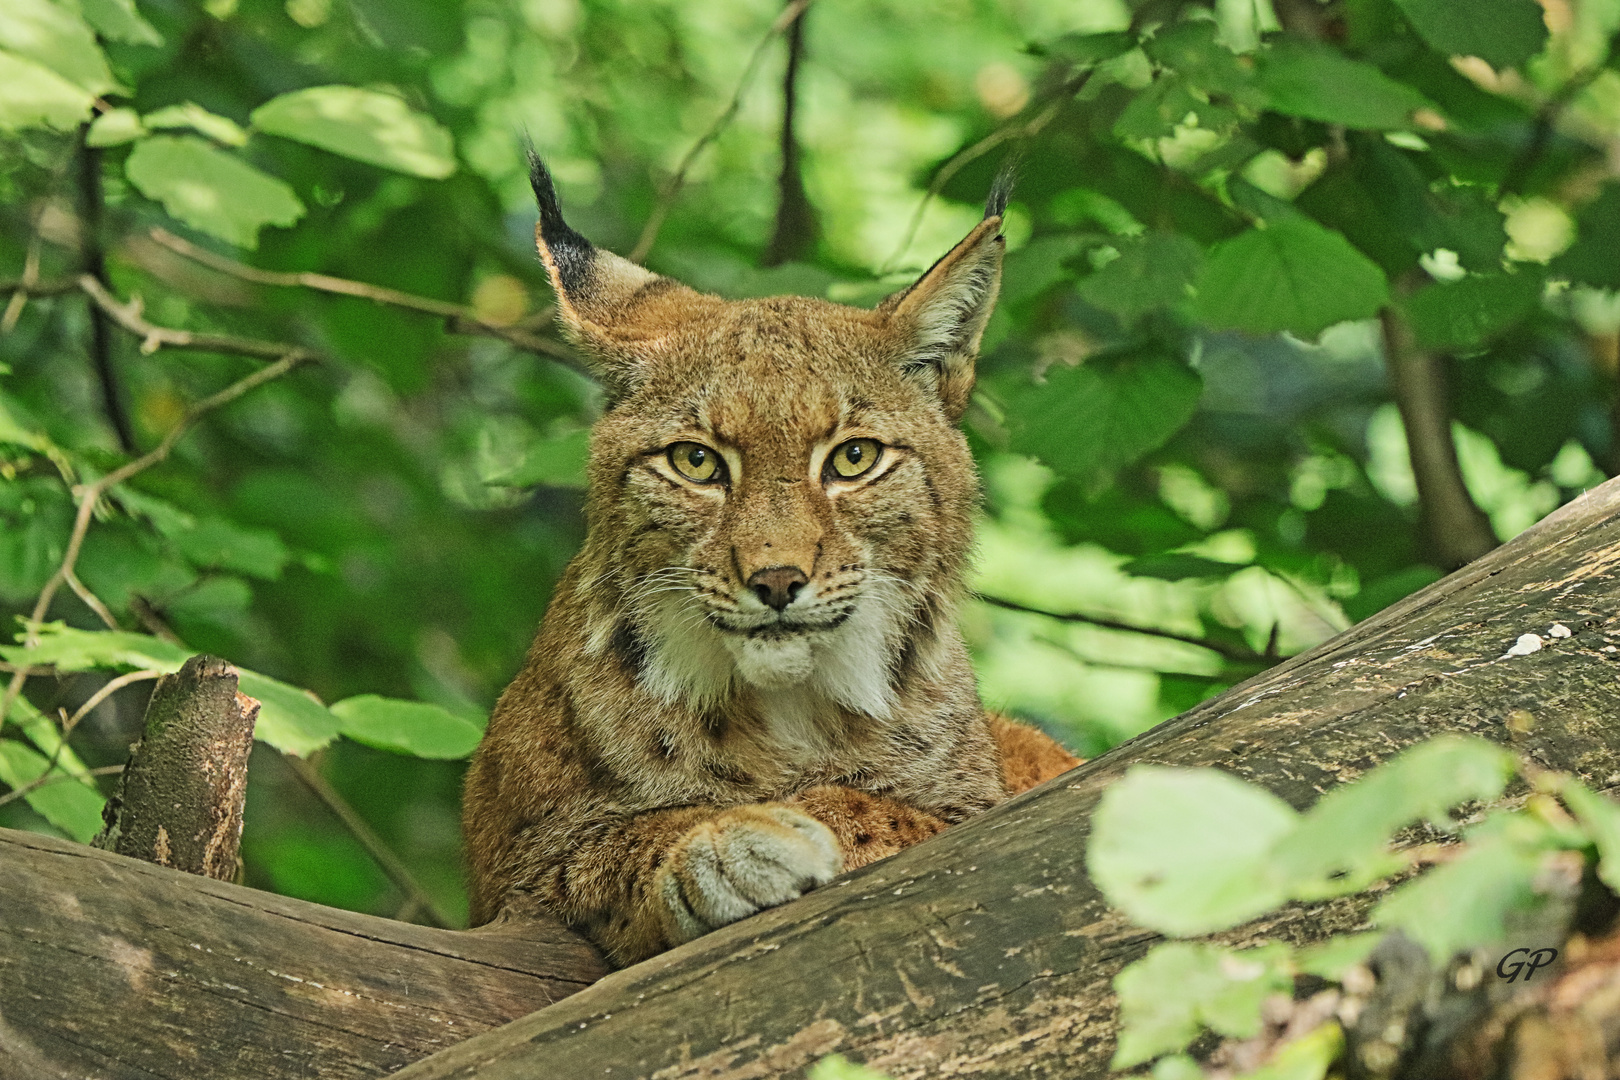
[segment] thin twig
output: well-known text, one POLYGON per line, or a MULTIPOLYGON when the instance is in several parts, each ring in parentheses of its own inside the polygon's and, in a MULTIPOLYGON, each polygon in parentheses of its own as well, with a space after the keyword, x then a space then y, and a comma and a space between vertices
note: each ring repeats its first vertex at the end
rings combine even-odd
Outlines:
MULTIPOLYGON (((78 285, 124 329, 141 338, 152 348, 164 345, 262 357, 279 356, 277 361, 192 404, 153 450, 88 484, 77 485, 72 491, 79 504, 67 548, 58 567, 39 594, 26 626, 25 647, 37 645, 39 628, 60 586, 76 581, 75 566, 97 504, 106 491, 167 458, 177 441, 203 416, 301 365, 319 359, 315 354, 296 346, 214 334, 200 334, 153 325, 141 317, 139 300, 123 305, 88 275, 81 275, 78 285)), ((4 721, 33 669, 24 667, 14 673, 0 702, 0 724, 4 721)), ((74 591, 89 594, 81 583, 74 591)), ((98 614, 106 610, 101 604, 98 614)))
POLYGON ((350 296, 438 316, 447 320, 454 333, 495 337, 523 350, 547 356, 584 371, 581 360, 565 345, 553 339, 532 333, 519 324, 502 326, 481 318, 472 308, 362 282, 311 272, 276 272, 249 266, 196 245, 161 228, 152 228, 149 234, 154 241, 176 253, 219 272, 253 283, 281 287, 301 287, 328 293, 350 296))
POLYGON ((293 772, 344 824, 368 852, 377 864, 410 901, 418 905, 433 925, 447 929, 453 927, 451 921, 416 880, 409 870, 368 824, 332 786, 313 764, 295 756, 284 755, 284 759, 293 772))
POLYGON ((1250 649, 1162 629, 1135 625, 1114 620, 1075 613, 1055 612, 1022 604, 1014 601, 981 593, 973 593, 974 598, 991 605, 1008 610, 1064 621, 1090 625, 1106 629, 1129 632, 1171 640, 1208 649, 1231 661, 1239 663, 1263 663, 1269 658, 1250 649))
POLYGON ((1517 155, 1512 159, 1504 173, 1499 191, 1499 195, 1518 194, 1551 141, 1558 120, 1566 108, 1601 74, 1608 69, 1607 59, 1589 66, 1577 72, 1537 109, 1530 138, 1517 155))
POLYGON ((13 290, 3 315, 0 315, 0 334, 9 334, 17 325, 29 295, 29 289, 38 285, 42 238, 36 231, 30 242, 24 265, 24 272, 17 288, 13 290))
POLYGON ((1084 88, 1095 69, 1089 68, 1061 83, 1050 101, 1030 118, 1014 117, 974 144, 961 150, 940 167, 915 211, 899 246, 880 270, 879 274, 889 272, 898 265, 913 243, 926 210, 943 188, 961 169, 1003 143, 1011 140, 1032 138, 1054 119, 1063 106, 1084 88))
POLYGON ((5 794, 0 796, 0 807, 33 793, 40 788, 67 781, 82 781, 83 776, 95 776, 116 775, 123 771, 124 765, 113 765, 89 769, 78 775, 65 772, 46 772, 39 777, 5 794))
POLYGON ((78 708, 64 726, 67 730, 71 730, 90 712, 118 690, 133 683, 161 678, 164 672, 150 669, 143 669, 121 675, 109 680, 78 708))
MULTIPOLYGON (((105 288, 108 282, 102 238, 104 200, 101 150, 87 142, 89 124, 81 125, 78 145, 83 273, 105 288)), ((102 307, 92 306, 90 312, 90 356, 102 393, 104 413, 124 454, 134 454, 137 449, 132 425, 114 362, 114 338, 108 312, 102 307)))
POLYGON ((630 262, 641 263, 651 251, 663 223, 685 183, 687 174, 700 153, 715 140, 735 116, 770 43, 789 28, 808 8, 814 0, 794 0, 786 6, 759 41, 750 56, 727 106, 683 156, 674 172, 665 184, 636 244, 628 256, 630 262))

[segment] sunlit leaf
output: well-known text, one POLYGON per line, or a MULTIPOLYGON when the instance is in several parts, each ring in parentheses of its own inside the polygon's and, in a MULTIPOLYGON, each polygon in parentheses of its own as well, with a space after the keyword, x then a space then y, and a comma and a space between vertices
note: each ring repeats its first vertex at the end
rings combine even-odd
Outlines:
POLYGON ((1271 909, 1287 899, 1286 885, 1266 871, 1271 846, 1294 827, 1298 814, 1273 794, 1215 769, 1184 769, 1136 765, 1105 792, 1093 817, 1086 864, 1091 878, 1111 904, 1123 910, 1136 924, 1168 934, 1186 936, 1230 928, 1271 909))
POLYGON ((1369 63, 1351 58, 1329 45, 1286 38, 1257 54, 1257 81, 1267 98, 1268 107, 1280 113, 1358 129, 1396 130, 1409 128, 1415 110, 1436 108, 1421 93, 1405 84, 1397 82, 1369 63))
MULTIPOLYGON (((46 0, 6 0, 4 15, 0 20, 0 49, 43 66, 91 95, 100 95, 123 91, 111 73, 106 59, 91 29, 73 6, 46 0)), ((12 91, 4 69, 0 72, 0 97, 9 97, 12 91)))
POLYGON ((13 664, 52 665, 59 671, 67 672, 106 668, 150 669, 165 672, 177 671, 192 653, 182 647, 148 635, 125 632, 79 630, 58 622, 41 627, 39 644, 28 650, 21 645, 0 646, 0 657, 13 664))
POLYGON ((72 130, 90 115, 94 95, 43 66, 27 59, 0 50, 0 131, 42 126, 64 131, 72 130))
POLYGON ((1261 1006, 1268 996, 1291 989, 1288 947, 1275 945, 1239 952, 1212 945, 1175 942, 1155 946, 1144 958, 1125 967, 1113 980, 1120 1006, 1120 1033, 1111 1068, 1124 1069, 1184 1048, 1206 1027, 1230 1038, 1250 1038, 1261 1028, 1261 1006))
POLYGON ((159 46, 164 43, 163 37, 138 11, 133 0, 79 0, 80 9, 87 22, 104 38, 129 44, 159 46))
POLYGON ((361 695, 334 703, 329 709, 341 722, 341 734, 358 742, 381 749, 433 759, 459 759, 472 753, 482 735, 481 727, 434 704, 386 698, 375 695, 361 695))
POLYGON ((1125 573, 1139 577, 1148 577, 1171 581, 1194 579, 1225 578, 1245 568, 1245 564, 1239 564, 1209 559, 1201 556, 1177 553, 1164 553, 1139 557, 1124 563, 1121 568, 1125 573))
MULTIPOLYGON (((75 778, 59 766, 50 781, 24 796, 24 801, 49 822, 80 843, 87 843, 100 831, 102 824, 101 814, 105 799, 89 782, 75 778)), ((15 790, 46 775, 51 768, 50 760, 22 742, 10 739, 0 739, 0 780, 15 790)))
POLYGON ((1273 1051, 1270 1060, 1259 1068, 1243 1074, 1243 1080, 1322 1080, 1343 1053, 1345 1041, 1343 1030, 1337 1021, 1327 1020, 1304 1034, 1284 1043, 1273 1051))
POLYGON ((1187 302, 1192 284, 1197 278, 1203 259, 1202 249, 1191 239, 1175 233, 1151 232, 1134 241, 1118 242, 1119 256, 1081 281, 1076 290, 1086 301, 1119 317, 1122 324, 1130 328, 1149 312, 1172 308, 1187 302))
POLYGON ((241 692, 258 700, 261 706, 255 729, 255 738, 287 754, 305 756, 328 745, 339 734, 340 722, 330 710, 302 690, 255 672, 240 669, 239 688, 241 692))
POLYGON ((1386 858, 1386 846, 1398 830, 1422 820, 1442 829, 1453 826, 1448 811, 1463 802, 1492 800, 1501 794, 1515 767, 1511 753, 1484 740, 1445 736, 1416 745, 1353 782, 1330 790, 1303 817, 1294 831, 1279 843, 1272 857, 1273 866, 1295 895, 1304 890, 1326 894, 1356 890, 1398 868, 1386 858), (1347 877, 1342 883, 1328 880, 1339 873, 1347 877))
POLYGON ((1454 282, 1435 282, 1404 298, 1402 305, 1419 346, 1432 349, 1470 349, 1480 346, 1520 322, 1536 308, 1541 297, 1544 283, 1540 273, 1526 269, 1519 272, 1468 276, 1454 282))
POLYGON ((402 99, 385 93, 349 86, 322 86, 279 95, 253 112, 251 123, 260 130, 403 173, 434 179, 446 178, 456 170, 452 135, 432 118, 412 110, 402 99))
POLYGON ((1428 44, 1442 54, 1480 57, 1495 67, 1517 67, 1541 51, 1549 36, 1541 5, 1532 0, 1468 0, 1465 4, 1451 0, 1394 0, 1413 27, 1428 44))
POLYGON ((194 136, 152 136, 137 143, 124 166, 131 183, 145 196, 161 202, 171 215, 192 226, 241 247, 256 248, 259 230, 266 225, 290 226, 304 215, 304 206, 287 184, 266 174, 232 154, 194 136))
POLYGON ((1620 894, 1620 803, 1595 793, 1572 778, 1565 778, 1560 787, 1560 794, 1596 847, 1599 855, 1597 875, 1612 890, 1620 894))
POLYGON ((247 132, 229 118, 217 115, 191 102, 179 105, 169 106, 145 115, 142 119, 146 128, 155 129, 190 128, 222 144, 234 147, 245 145, 248 138, 247 132))
POLYGON ((86 136, 87 145, 99 147, 122 145, 148 133, 136 110, 129 108, 118 108, 105 111, 93 121, 86 136))
POLYGON ((504 487, 528 487, 538 485, 553 487, 583 488, 585 484, 585 467, 588 461, 590 434, 589 429, 580 429, 555 438, 538 440, 527 446, 521 459, 509 468, 494 470, 481 477, 484 483, 504 487))
POLYGON ((1104 364, 1089 361, 1075 366, 1055 365, 1047 371, 1045 385, 1015 384, 1005 390, 1012 449, 1038 458, 1058 472, 1097 485, 1115 471, 1163 444, 1191 418, 1203 386, 1198 377, 1181 361, 1157 351, 1104 364))
POLYGON ((1259 334, 1288 331, 1309 340, 1334 323, 1373 316, 1388 300, 1388 283, 1382 271, 1339 234, 1299 215, 1249 230, 1212 248, 1197 283, 1193 312, 1209 326, 1259 334))

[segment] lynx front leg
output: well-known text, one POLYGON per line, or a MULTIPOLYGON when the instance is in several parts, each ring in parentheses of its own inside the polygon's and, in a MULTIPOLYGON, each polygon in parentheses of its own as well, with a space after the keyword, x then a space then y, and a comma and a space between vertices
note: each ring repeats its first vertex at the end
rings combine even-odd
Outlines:
POLYGON ((904 848, 934 835, 947 827, 941 818, 894 799, 839 785, 822 785, 807 789, 789 801, 789 805, 798 807, 832 831, 842 852, 844 869, 853 870, 897 853, 904 848))
POLYGON ((667 938, 673 944, 684 943, 719 927, 796 898, 835 877, 844 868, 838 841, 826 826, 805 813, 778 803, 733 807, 693 827, 677 841, 657 871, 651 897, 662 906, 667 938))

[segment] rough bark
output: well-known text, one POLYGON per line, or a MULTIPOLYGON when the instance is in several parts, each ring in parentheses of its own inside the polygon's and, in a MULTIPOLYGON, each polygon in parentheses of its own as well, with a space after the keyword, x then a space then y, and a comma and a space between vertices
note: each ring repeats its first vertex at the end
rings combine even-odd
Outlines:
MULTIPOLYGON (((999 1078, 1104 1076, 1117 1020, 1110 979, 1155 939, 1107 908, 1083 870, 1089 815, 1104 788, 1135 762, 1217 766, 1265 786, 1299 808, 1414 742, 1451 730, 1507 741, 1542 766, 1571 771, 1601 789, 1620 784, 1620 650, 1620 588, 1620 482, 1611 482, 1455 574, 1303 656, 1287 662, 984 816, 807 896, 610 977, 555 1006, 418 1063, 400 1073, 401 1080, 532 1077, 758 1078, 796 1075, 834 1050, 903 1078, 963 1074, 999 1078), (1540 634, 1545 647, 1509 656, 1507 650, 1526 633, 1540 634), (1506 722, 1517 709, 1534 714, 1532 730, 1516 736, 1506 722), (1555 622, 1573 631, 1569 637, 1548 634, 1555 622)), ((1370 897, 1288 907, 1222 939, 1311 941, 1363 924, 1370 897)))
POLYGON ((260 702, 239 692, 237 669, 219 658, 199 654, 187 660, 179 672, 159 679, 146 709, 141 740, 133 746, 117 792, 104 809, 105 829, 94 841, 96 847, 222 881, 237 877, 248 764, 260 702))
POLYGON ((520 935, 502 923, 474 932, 446 931, 346 912, 191 875, 35 834, 0 829, 0 1076, 7 1080, 155 1080, 275 1080, 298 1077, 344 1080, 381 1076, 467 1037, 524 1015, 585 986, 606 970, 589 946, 553 922, 526 922, 520 935))
MULTIPOLYGON (((418 1061, 402 1077, 556 1077, 759 1078, 795 1075, 834 1050, 906 1078, 963 1073, 989 1077, 1102 1077, 1115 1037, 1111 977, 1155 939, 1107 909, 1083 872, 1087 822, 1100 792, 1134 762, 1221 766, 1302 806, 1416 741, 1449 730, 1509 741, 1542 766, 1573 771, 1601 790, 1620 783, 1620 484, 1613 481, 1457 573, 1347 632, 993 812, 783 907, 606 978, 555 1005, 418 1061), (1506 653, 1527 632, 1542 635, 1544 648, 1506 653)), ((437 931, 319 908, 20 833, 0 836, 0 1061, 49 1061, 42 1075, 206 1077, 372 1076, 587 983, 602 969, 554 924, 467 933, 437 931)), ((1227 941, 1312 940, 1363 924, 1368 897, 1292 907, 1222 937, 1227 941)))

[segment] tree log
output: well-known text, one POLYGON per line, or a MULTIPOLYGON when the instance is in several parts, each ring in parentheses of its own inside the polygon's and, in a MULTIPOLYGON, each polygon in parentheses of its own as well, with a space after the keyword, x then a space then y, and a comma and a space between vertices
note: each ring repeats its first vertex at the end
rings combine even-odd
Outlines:
POLYGON ((133 747, 116 792, 104 808, 105 829, 93 841, 97 847, 221 881, 237 877, 248 764, 260 702, 239 692, 237 668, 218 658, 199 654, 188 659, 178 672, 159 679, 144 714, 142 739, 133 747))
MULTIPOLYGON (((906 1078, 963 1072, 992 1077, 1101 1077, 1116 1031, 1111 977, 1156 939, 1108 909, 1083 872, 1087 822, 1100 792, 1134 762, 1219 766, 1270 788, 1299 808, 1419 739, 1455 730, 1508 741, 1542 766, 1572 771, 1602 790, 1620 782, 1620 480, 1573 503, 1499 550, 1303 656, 1290 660, 1019 799, 805 897, 604 979, 541 1011, 443 1050, 439 1049, 592 981, 602 969, 564 930, 541 921, 458 934, 358 916, 185 875, 29 834, 0 832, 0 1059, 17 1075, 120 1077, 374 1076, 436 1050, 400 1074, 404 1079, 536 1077, 760 1078, 793 1075, 834 1050, 906 1078), (1508 649, 1530 632, 1544 647, 1508 649)), ((1303 943, 1364 924, 1366 896, 1286 909, 1221 937, 1235 944, 1275 938, 1303 943)))
MULTIPOLYGON (((834 1050, 903 1078, 967 1074, 985 1078, 1102 1077, 1116 1039, 1112 976, 1156 939, 1109 909, 1085 875, 1088 818, 1103 790, 1136 762, 1218 767, 1265 786, 1299 808, 1413 743, 1449 731, 1507 741, 1541 766, 1574 772, 1600 790, 1620 784, 1620 533, 1620 480, 1592 491, 1500 549, 1302 656, 1292 659, 1008 804, 807 896, 611 976, 558 1004, 402 1070, 400 1080, 641 1077, 669 1080, 793 1076, 834 1050), (1530 732, 1516 736, 1506 721, 1519 709, 1534 715, 1530 732)), ((1233 945, 1265 940, 1310 941, 1363 925, 1371 896, 1292 906, 1220 937, 1233 945)))
POLYGON ((273 1080, 296 1077, 348 1080, 381 1076, 478 1032, 514 1019, 586 986, 607 970, 589 946, 554 922, 525 922, 520 936, 506 922, 472 932, 445 931, 347 912, 199 877, 49 837, 0 829, 0 1078, 7 1080, 154 1080, 273 1080))

